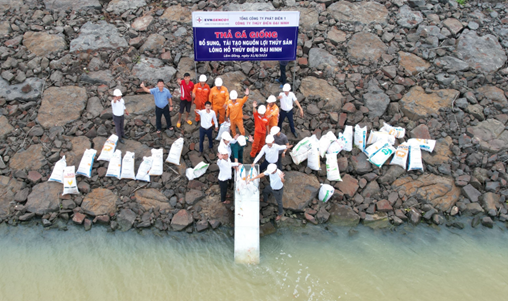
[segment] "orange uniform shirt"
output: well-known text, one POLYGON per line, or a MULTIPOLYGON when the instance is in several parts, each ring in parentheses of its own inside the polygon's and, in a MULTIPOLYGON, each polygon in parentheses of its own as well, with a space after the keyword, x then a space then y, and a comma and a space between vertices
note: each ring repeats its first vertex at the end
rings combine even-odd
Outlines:
POLYGON ((199 84, 194 85, 193 93, 195 94, 195 102, 198 103, 205 105, 203 104, 208 100, 210 92, 210 88, 208 84, 205 83, 203 87, 201 83, 197 83, 199 84))
POLYGON ((263 117, 259 115, 260 114, 256 111, 254 114, 255 130, 255 132, 262 134, 266 134, 266 128, 268 124, 269 120, 264 115, 263 117))
POLYGON ((241 99, 237 99, 235 103, 231 100, 228 102, 227 113, 227 117, 228 117, 232 120, 239 120, 237 121, 243 120, 243 106, 248 99, 248 96, 245 96, 245 97, 241 99))
POLYGON ((213 87, 210 91, 209 100, 211 102, 213 107, 215 107, 224 106, 229 100, 229 93, 227 88, 223 86, 221 86, 220 91, 217 87, 213 87))
POLYGON ((274 104, 272 107, 268 106, 267 107, 266 116, 270 116, 271 114, 271 117, 269 117, 269 125, 272 126, 276 126, 278 122, 279 114, 279 110, 278 106, 274 104))

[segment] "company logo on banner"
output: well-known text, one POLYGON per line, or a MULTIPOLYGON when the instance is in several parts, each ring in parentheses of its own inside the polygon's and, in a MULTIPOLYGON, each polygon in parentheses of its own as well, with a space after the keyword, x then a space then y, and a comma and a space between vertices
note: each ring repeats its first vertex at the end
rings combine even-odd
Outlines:
POLYGON ((194 51, 195 61, 277 60, 296 60, 296 53, 298 34, 299 18, 300 12, 193 12, 194 51))

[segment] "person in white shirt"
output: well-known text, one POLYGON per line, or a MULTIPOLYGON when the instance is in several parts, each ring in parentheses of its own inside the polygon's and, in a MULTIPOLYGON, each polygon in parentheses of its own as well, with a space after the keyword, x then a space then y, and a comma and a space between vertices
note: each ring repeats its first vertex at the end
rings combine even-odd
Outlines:
POLYGON ((275 164, 269 164, 266 171, 263 173, 261 173, 255 177, 248 179, 251 181, 258 179, 268 175, 269 179, 270 185, 266 185, 263 191, 263 200, 266 204, 268 202, 268 198, 270 193, 273 195, 277 202, 278 206, 278 213, 276 221, 280 220, 283 214, 283 205, 282 201, 283 197, 283 184, 285 181, 284 177, 284 173, 280 170, 279 170, 275 164))
POLYGON ((211 104, 208 100, 205 104, 205 110, 200 110, 196 109, 195 112, 200 115, 200 119, 201 119, 200 123, 199 142, 199 151, 201 156, 203 153, 203 145, 205 134, 208 138, 209 144, 209 150, 213 149, 212 129, 213 130, 212 126, 215 125, 215 130, 218 131, 218 125, 216 116, 215 112, 211 108, 211 104), (212 123, 213 120, 213 125, 212 123))
POLYGON ((229 132, 223 132, 221 136, 221 140, 219 144, 219 148, 221 148, 221 147, 226 149, 229 155, 230 157, 232 153, 231 147, 231 143, 236 143, 236 140, 232 138, 229 132))
POLYGON ((265 139, 265 144, 259 153, 254 160, 252 164, 253 166, 261 159, 264 154, 265 156, 265 160, 260 166, 260 170, 261 172, 265 170, 269 164, 276 164, 279 169, 281 169, 281 164, 279 160, 279 150, 285 150, 293 146, 280 145, 274 144, 274 138, 272 135, 268 135, 265 139))
POLYGON ((229 204, 231 202, 228 200, 226 200, 227 190, 229 183, 229 181, 232 177, 232 168, 241 165, 240 163, 232 163, 230 160, 227 148, 223 147, 219 147, 217 156, 218 158, 217 164, 219 168, 219 173, 218 177, 221 196, 221 202, 225 204, 229 204))
POLYGON ((115 89, 113 93, 113 98, 111 102, 113 121, 115 125, 116 135, 118 136, 119 142, 123 144, 124 142, 123 138, 125 137, 124 130, 124 114, 129 115, 128 111, 126 109, 124 100, 122 97, 122 93, 119 89, 115 89))
POLYGON ((296 103, 300 111, 300 118, 304 116, 303 110, 296 97, 294 93, 290 92, 291 88, 289 84, 285 84, 283 87, 283 92, 279 94, 278 99, 280 99, 281 104, 280 105, 279 119, 278 123, 278 127, 282 129, 282 123, 287 116, 289 123, 290 129, 294 136, 298 139, 298 135, 295 130, 293 116, 293 103, 296 103))

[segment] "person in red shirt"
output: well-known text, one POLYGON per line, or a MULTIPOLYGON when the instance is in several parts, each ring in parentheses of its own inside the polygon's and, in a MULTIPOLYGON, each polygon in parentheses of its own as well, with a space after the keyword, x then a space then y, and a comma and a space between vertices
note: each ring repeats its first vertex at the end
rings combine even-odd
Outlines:
POLYGON ((265 144, 266 134, 268 130, 268 126, 269 120, 265 115, 266 111, 266 107, 262 104, 256 111, 257 104, 256 100, 253 103, 253 111, 255 127, 254 140, 251 151, 250 156, 253 158, 255 158, 257 154, 265 144))
MULTIPOLYGON (((206 82, 207 78, 203 73, 199 78, 199 83, 195 84, 192 93, 192 95, 194 99, 195 109, 200 110, 206 109, 205 108, 205 104, 208 100, 210 92, 210 88, 208 84, 206 82)), ((198 122, 200 121, 200 115, 196 113, 195 121, 198 122)))
POLYGON ((180 90, 181 96, 179 115, 177 125, 179 129, 181 126, 181 118, 182 114, 186 109, 186 119, 188 124, 192 126, 192 122, 189 118, 189 115, 192 103, 193 97, 192 93, 194 86, 193 82, 190 79, 190 74, 185 72, 183 80, 179 79, 178 80, 180 83, 180 90))

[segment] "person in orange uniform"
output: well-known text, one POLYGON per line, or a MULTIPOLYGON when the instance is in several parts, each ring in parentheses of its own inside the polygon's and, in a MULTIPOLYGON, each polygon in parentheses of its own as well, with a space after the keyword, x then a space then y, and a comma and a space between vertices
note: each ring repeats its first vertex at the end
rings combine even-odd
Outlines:
POLYGON ((249 93, 248 87, 245 91, 245 97, 237 101, 238 93, 233 89, 230 94, 230 100, 227 107, 227 116, 229 119, 231 132, 234 137, 236 134, 236 128, 237 126, 241 134, 241 135, 245 136, 245 130, 243 124, 243 106, 247 100, 249 93))
POLYGON ((275 96, 271 95, 267 98, 267 103, 266 116, 269 120, 268 129, 269 132, 272 127, 277 126, 279 117, 279 109, 277 105, 275 104, 276 100, 275 96))
POLYGON ((229 100, 229 93, 226 87, 222 86, 223 82, 221 78, 215 78, 215 86, 210 90, 209 100, 212 104, 212 108, 218 115, 219 124, 224 123, 227 104, 229 100))
POLYGON ((252 149, 250 155, 253 159, 264 145, 266 137, 268 126, 269 119, 265 115, 266 111, 266 107, 262 104, 256 111, 257 104, 256 100, 253 103, 253 110, 254 120, 255 126, 254 141, 252 145, 252 149))
MULTIPOLYGON (((207 78, 204 74, 199 76, 199 83, 194 86, 194 88, 192 92, 194 98, 195 108, 195 109, 200 110, 206 109, 205 108, 205 104, 208 100, 210 92, 210 88, 208 84, 206 82, 207 78)), ((196 113, 195 119, 196 123, 200 121, 200 115, 196 113)))

